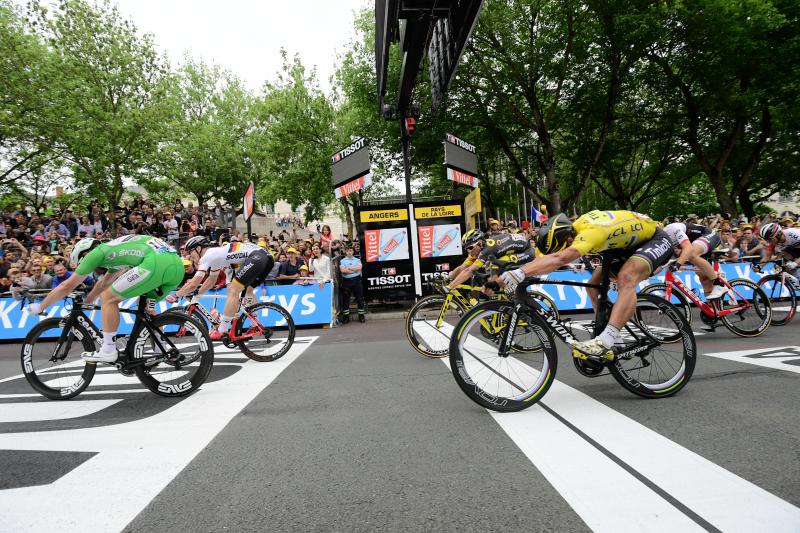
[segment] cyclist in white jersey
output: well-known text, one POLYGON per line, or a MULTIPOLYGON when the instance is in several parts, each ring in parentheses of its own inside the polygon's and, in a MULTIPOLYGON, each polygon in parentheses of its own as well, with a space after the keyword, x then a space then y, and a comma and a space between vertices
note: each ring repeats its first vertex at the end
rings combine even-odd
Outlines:
POLYGON ((721 244, 721 237, 712 229, 702 225, 677 222, 666 226, 664 230, 679 250, 677 262, 679 267, 689 262, 697 268, 697 274, 702 286, 707 300, 719 298, 726 294, 726 288, 717 281, 717 274, 707 259, 703 257, 721 244))
MULTIPOLYGON (((787 257, 791 260, 783 266, 793 275, 797 275, 797 271, 798 267, 797 260, 800 256, 800 229, 796 228, 782 228, 778 223, 768 223, 761 227, 760 232, 761 237, 775 246, 775 255, 787 257)), ((768 258, 762 264, 772 258, 767 257, 768 258)))
POLYGON ((170 295, 167 299, 172 302, 195 291, 202 295, 215 284, 220 271, 229 267, 234 271, 231 281, 227 286, 227 296, 220 323, 217 330, 210 332, 210 339, 218 340, 228 333, 235 313, 238 311, 241 292, 247 287, 247 300, 254 301, 253 288, 258 286, 268 275, 274 264, 272 256, 259 246, 248 243, 235 242, 221 247, 210 247, 211 242, 206 236, 196 236, 186 242, 185 248, 194 259, 199 259, 197 272, 174 296, 170 295))

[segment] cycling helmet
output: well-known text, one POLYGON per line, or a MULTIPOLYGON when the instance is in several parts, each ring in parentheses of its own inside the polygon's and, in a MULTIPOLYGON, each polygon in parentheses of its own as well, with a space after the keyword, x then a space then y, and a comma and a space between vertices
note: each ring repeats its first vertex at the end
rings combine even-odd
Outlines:
POLYGON ((464 247, 468 247, 484 239, 484 233, 480 230, 476 228, 469 231, 463 235, 462 239, 462 243, 464 247))
POLYGON ((573 233, 572 223, 564 213, 560 213, 543 224, 539 231, 536 244, 539 251, 544 254, 550 254, 560 251, 566 247, 567 239, 573 233))
POLYGON ((82 257, 91 250, 100 244, 99 240, 92 238, 83 238, 75 244, 70 254, 70 262, 77 266, 82 257))
POLYGON ((778 236, 782 231, 782 229, 780 225, 776 223, 768 223, 761 227, 760 232, 761 237, 767 240, 770 240, 778 236))
POLYGON ((196 248, 201 247, 209 247, 211 244, 211 242, 206 236, 200 235, 188 239, 184 246, 185 250, 190 251, 196 248))

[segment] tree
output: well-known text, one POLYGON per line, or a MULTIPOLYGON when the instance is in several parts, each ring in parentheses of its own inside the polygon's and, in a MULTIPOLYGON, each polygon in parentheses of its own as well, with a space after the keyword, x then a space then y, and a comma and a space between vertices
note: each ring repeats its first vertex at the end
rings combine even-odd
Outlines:
POLYGON ((35 19, 53 53, 48 55, 41 82, 42 104, 33 114, 42 139, 53 150, 58 151, 75 166, 75 178, 87 184, 113 208, 118 204, 127 184, 138 181, 152 164, 170 110, 166 83, 167 65, 155 50, 150 36, 140 36, 132 22, 123 19, 116 8, 107 1, 94 6, 82 0, 61 0, 52 13, 37 5, 33 6, 35 19))

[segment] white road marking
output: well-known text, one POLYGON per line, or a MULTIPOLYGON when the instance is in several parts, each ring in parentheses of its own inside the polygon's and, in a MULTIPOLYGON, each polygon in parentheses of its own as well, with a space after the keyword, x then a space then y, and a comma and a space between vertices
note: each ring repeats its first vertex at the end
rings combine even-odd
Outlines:
POLYGON ((800 373, 800 346, 778 346, 774 347, 729 352, 711 353, 704 353, 703 355, 738 362, 797 373, 800 373), (793 364, 788 364, 787 361, 793 361, 793 364))
MULTIPOLYGON (((50 485, 1 490, 2 530, 18 532, 63 530, 74 531, 120 531, 257 395, 302 354, 317 337, 312 337, 294 345, 286 355, 276 361, 267 363, 246 362, 243 369, 222 380, 207 383, 196 393, 162 412, 141 420, 103 427, 42 432, 0 434, 0 450, 85 451, 99 453, 50 485)), ((43 405, 59 405, 53 401, 43 405)))
MULTIPOLYGON (((487 410, 500 426, 593 531, 703 531, 703 521, 725 532, 797 532, 800 521, 800 509, 582 393, 555 380, 541 403, 518 413, 499 413, 487 410), (579 431, 574 430, 556 417, 561 417, 579 431), (634 476, 631 469, 640 475, 634 476)), ((449 367, 449 358, 442 361, 449 367)))
POLYGON ((67 402, 0 403, 0 423, 37 421, 76 418, 92 414, 117 403, 122 399, 110 399, 106 400, 75 400, 67 402))

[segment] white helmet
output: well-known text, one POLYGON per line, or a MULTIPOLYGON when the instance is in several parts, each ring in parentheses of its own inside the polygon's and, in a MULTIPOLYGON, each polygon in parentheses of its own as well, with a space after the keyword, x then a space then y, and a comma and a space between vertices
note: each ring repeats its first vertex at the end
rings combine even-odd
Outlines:
POLYGON ((70 254, 70 259, 71 263, 77 266, 81 258, 93 248, 100 244, 99 240, 92 238, 83 238, 75 244, 70 254))

